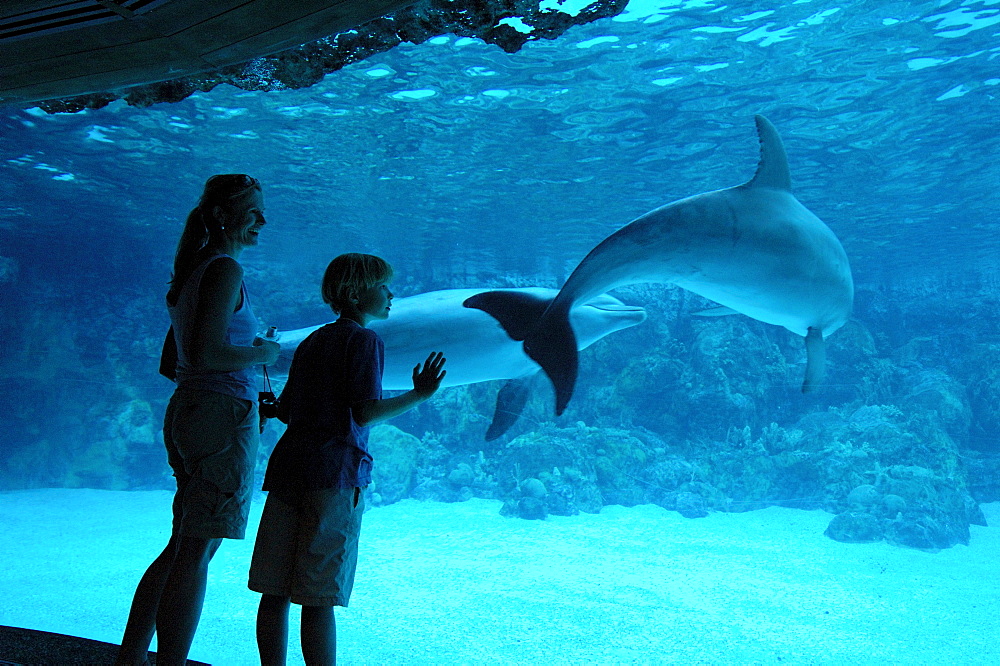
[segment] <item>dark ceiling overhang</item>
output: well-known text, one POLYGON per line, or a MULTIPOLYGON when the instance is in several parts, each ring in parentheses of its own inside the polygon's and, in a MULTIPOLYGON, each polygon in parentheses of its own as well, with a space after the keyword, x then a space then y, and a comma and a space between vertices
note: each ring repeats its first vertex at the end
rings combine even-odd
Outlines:
POLYGON ((621 13, 629 0, 595 0, 580 11, 569 13, 561 10, 563 0, 541 6, 545 0, 1 0, 0 5, 0 105, 39 106, 49 112, 69 112, 101 107, 119 98, 135 106, 178 101, 198 91, 208 91, 222 82, 247 90, 274 90, 305 87, 317 83, 328 73, 406 42, 419 43, 443 33, 479 38, 512 53, 531 40, 554 39, 571 27, 621 13), (509 20, 519 19, 516 29, 509 20))
POLYGON ((415 0, 6 0, 0 4, 0 102, 23 105, 37 101, 88 94, 168 80, 219 69, 278 52, 358 26, 412 4, 415 0))

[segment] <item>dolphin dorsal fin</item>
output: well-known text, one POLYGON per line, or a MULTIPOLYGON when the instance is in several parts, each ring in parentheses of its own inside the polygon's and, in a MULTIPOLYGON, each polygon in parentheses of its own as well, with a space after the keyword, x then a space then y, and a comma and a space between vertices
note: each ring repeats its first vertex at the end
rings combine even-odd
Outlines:
POLYGON ((764 117, 756 114, 755 118, 760 144, 760 160, 755 176, 745 186, 750 187, 763 187, 790 191, 791 184, 786 154, 781 139, 773 125, 764 117))

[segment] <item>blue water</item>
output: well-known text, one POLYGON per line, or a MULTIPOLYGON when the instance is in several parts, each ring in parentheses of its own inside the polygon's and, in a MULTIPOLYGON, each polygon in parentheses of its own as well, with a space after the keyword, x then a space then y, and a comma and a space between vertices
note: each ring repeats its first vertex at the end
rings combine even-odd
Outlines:
MULTIPOLYGON (((549 516, 650 503, 692 516, 779 506, 889 519, 885 495, 904 497, 910 521, 933 536, 929 542, 883 523, 874 540, 928 551, 975 546, 976 506, 1000 500, 1000 276, 997 271, 1000 131, 1000 4, 995 0, 909 3, 800 1, 789 4, 632 1, 624 13, 508 54, 478 41, 448 35, 401 47, 338 71, 311 88, 263 93, 223 87, 178 102, 139 109, 121 103, 68 116, 8 107, 0 110, 0 315, 4 331, 0 386, 4 398, 0 490, 57 487, 147 491, 171 487, 157 428, 172 386, 154 373, 167 320, 162 301, 179 230, 206 177, 217 172, 249 172, 263 181, 269 222, 259 247, 242 256, 257 314, 265 323, 289 330, 329 320, 317 287, 328 259, 344 251, 377 252, 395 265, 397 296, 456 287, 559 286, 593 246, 640 214, 678 198, 738 184, 752 177, 759 156, 752 115, 766 114, 785 140, 794 193, 839 236, 851 262, 857 293, 852 321, 829 339, 827 387, 806 397, 799 393, 805 358, 801 338, 745 317, 699 319, 690 314, 711 304, 671 286, 637 285, 616 291, 621 300, 647 308, 647 322, 607 337, 582 354, 578 390, 565 415, 555 418, 548 384, 540 378, 521 419, 502 440, 483 443, 499 383, 450 389, 392 424, 416 440, 402 476, 384 479, 377 507, 405 499, 451 503, 471 498, 518 502, 518 474, 574 497, 547 504, 549 516)), ((261 465, 279 433, 273 424, 265 434, 261 465)))

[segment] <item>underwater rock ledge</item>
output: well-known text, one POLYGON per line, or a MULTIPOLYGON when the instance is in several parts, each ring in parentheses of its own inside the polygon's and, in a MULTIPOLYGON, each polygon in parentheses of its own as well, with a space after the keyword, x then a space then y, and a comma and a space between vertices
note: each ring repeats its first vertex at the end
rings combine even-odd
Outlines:
POLYGON ((131 106, 146 107, 159 102, 178 102, 197 92, 207 92, 225 82, 246 91, 268 91, 303 88, 316 84, 327 74, 391 49, 404 42, 419 44, 433 37, 445 34, 476 38, 498 46, 508 53, 518 52, 528 41, 557 38, 571 27, 618 15, 624 10, 629 0, 596 0, 576 15, 541 9, 541 0, 423 0, 392 15, 377 19, 352 30, 340 33, 275 54, 254 59, 245 63, 197 75, 110 91, 40 102, 37 106, 49 113, 73 113, 86 109, 99 109, 118 99, 123 99, 131 106), (520 19, 522 31, 502 21, 508 19, 520 19))

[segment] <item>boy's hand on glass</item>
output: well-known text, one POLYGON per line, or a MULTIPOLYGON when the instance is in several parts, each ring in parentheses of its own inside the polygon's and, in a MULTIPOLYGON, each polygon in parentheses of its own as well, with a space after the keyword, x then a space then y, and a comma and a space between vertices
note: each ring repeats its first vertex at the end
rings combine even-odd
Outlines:
POLYGON ((446 360, 441 352, 432 352, 425 361, 422 369, 419 363, 413 368, 412 379, 415 392, 423 397, 429 397, 437 391, 447 372, 443 370, 446 360))

